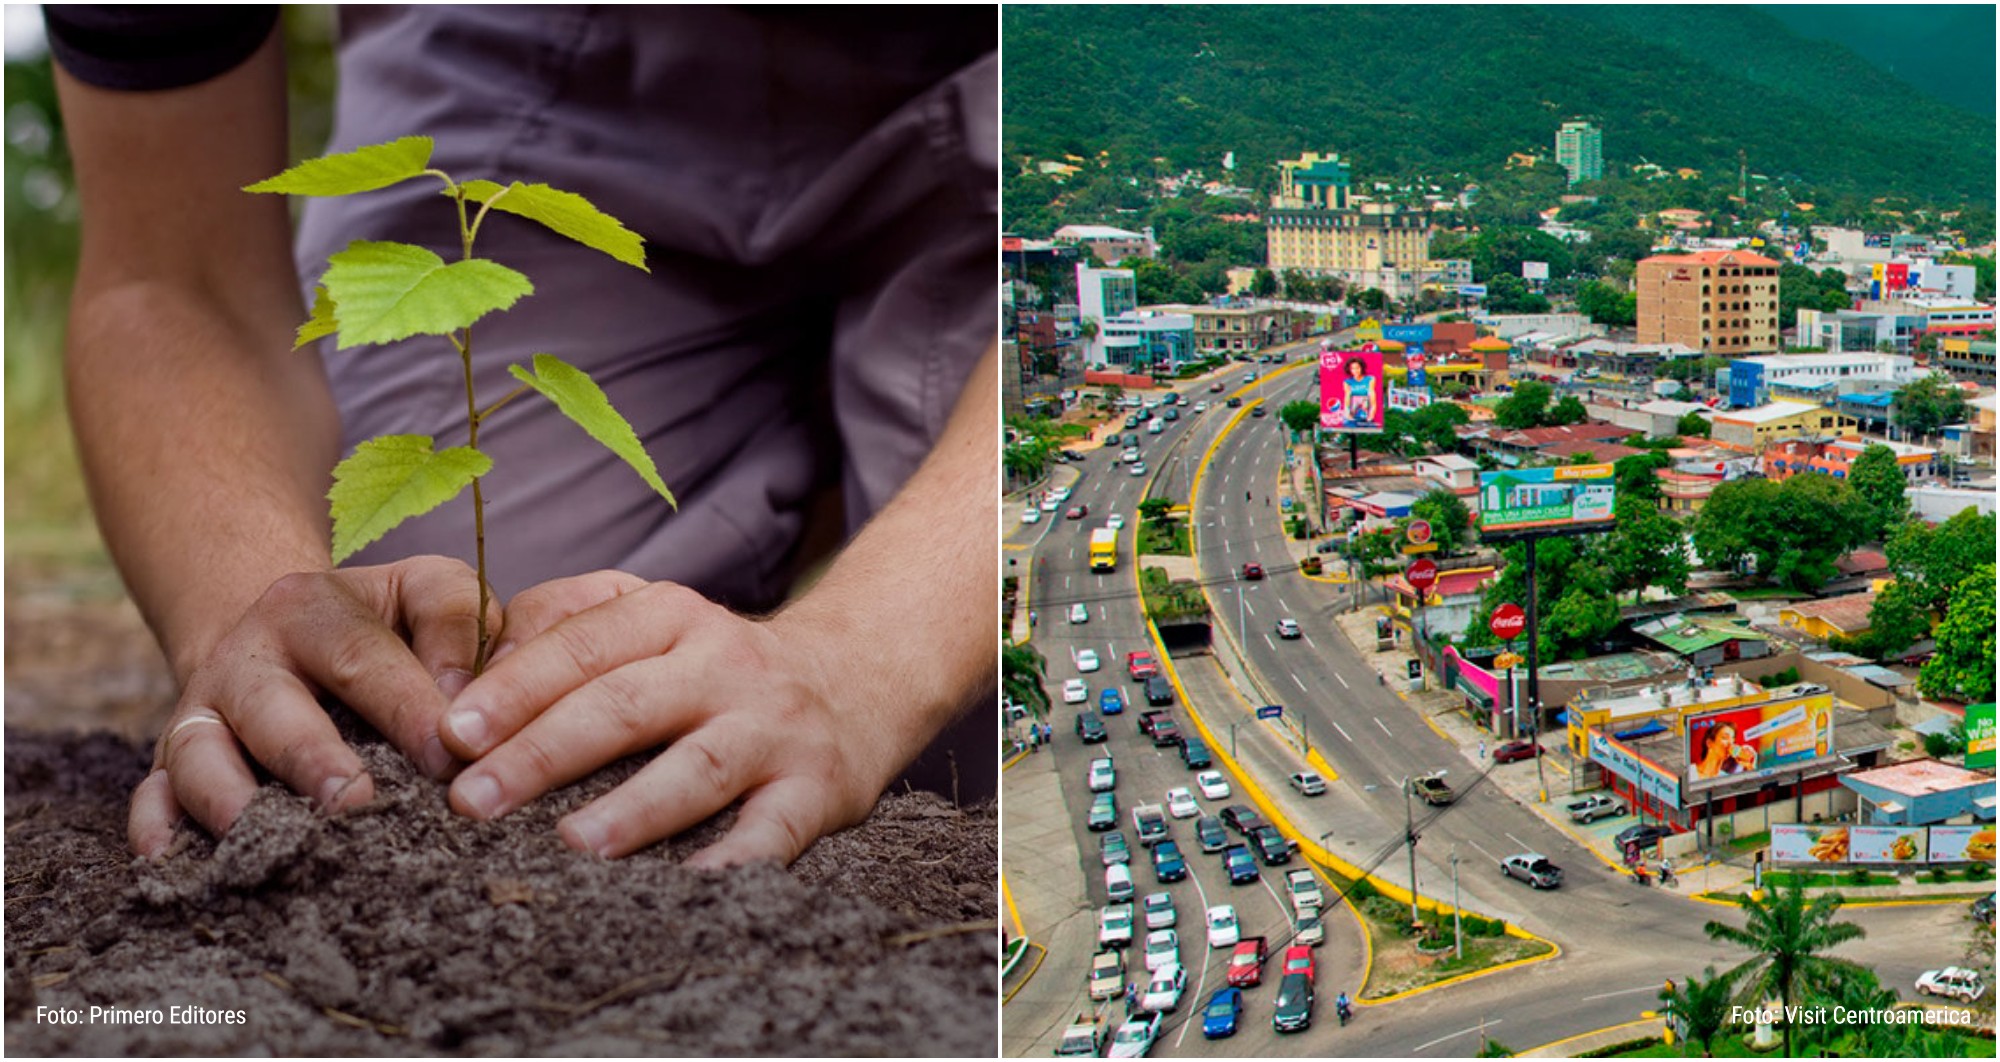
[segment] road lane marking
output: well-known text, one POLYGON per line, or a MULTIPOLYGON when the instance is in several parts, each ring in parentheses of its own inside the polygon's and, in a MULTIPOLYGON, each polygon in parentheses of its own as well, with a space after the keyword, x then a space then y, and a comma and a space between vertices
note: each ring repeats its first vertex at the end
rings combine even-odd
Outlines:
POLYGON ((1337 721, 1330 721, 1337 732, 1346 740, 1352 743, 1353 739, 1351 737, 1337 721))
POLYGON ((1393 737, 1392 733, 1380 719, 1379 717, 1373 717, 1375 724, 1387 735, 1393 737))
POLYGON ((1485 1022, 1481 1025, 1470 1027, 1461 1031, 1449 1034, 1419 1045, 1412 1049, 1413 1054, 1434 1046, 1462 1036, 1488 1029, 1503 1023, 1504 1019, 1494 1019, 1485 1022))
POLYGON ((1308 688, 1304 684, 1295 673, 1288 673, 1288 675, 1303 693, 1309 692, 1308 688))
POLYGON ((1500 860, 1481 846, 1475 841, 1469 839, 1465 842, 1488 859, 1497 863, 1500 860))
POLYGON ((1351 688, 1350 686, 1344 678, 1336 672, 1335 676, 1338 682, 1339 681, 1343 688, 1351 688))
POLYGON ((1254 607, 1251 606, 1248 602, 1247 595, 1242 598, 1243 603, 1243 607, 1246 613, 1251 616, 1255 615, 1254 607))
POLYGON ((1526 842, 1517 837, 1510 832, 1505 835, 1518 846, 1525 851, 1533 851, 1533 848, 1526 842))
POLYGON ((1275 644, 1272 640, 1271 636, 1267 631, 1262 636, 1274 653, 1276 650, 1275 644))
POLYGON ((1066 591, 1071 588, 1071 576, 1065 574, 1064 587, 1066 591))
POLYGON ((1595 1001, 1625 995, 1646 992, 1658 992, 1659 985, 1646 985, 1639 987, 1582 997, 1582 1001, 1595 1001))
MULTIPOLYGON (((1305 634, 1304 639, 1309 646, 1313 647, 1316 652, 1317 649, 1316 644, 1310 636, 1309 634, 1305 634)), ((1343 678, 1342 682, 1345 687, 1345 682, 1343 678)))

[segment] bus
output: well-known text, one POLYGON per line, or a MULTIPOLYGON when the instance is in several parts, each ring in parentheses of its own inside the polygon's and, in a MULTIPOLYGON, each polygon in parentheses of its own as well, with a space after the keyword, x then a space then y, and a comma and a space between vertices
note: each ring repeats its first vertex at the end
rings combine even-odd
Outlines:
POLYGON ((1116 570, 1118 548, 1117 543, 1118 532, 1111 528, 1100 528, 1092 532, 1089 545, 1089 557, 1090 567, 1093 572, 1111 572, 1116 570))

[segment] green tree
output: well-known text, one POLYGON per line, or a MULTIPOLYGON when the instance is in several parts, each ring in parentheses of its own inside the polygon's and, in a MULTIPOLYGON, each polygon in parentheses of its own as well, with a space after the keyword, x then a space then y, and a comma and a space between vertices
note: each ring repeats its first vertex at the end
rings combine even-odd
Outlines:
POLYGON ((1548 422, 1549 408, 1554 389, 1548 384, 1534 380, 1524 380, 1516 384, 1514 391, 1494 407, 1495 423, 1500 427, 1508 429, 1526 429, 1540 426, 1548 422))
POLYGON ((1689 411, 1679 418, 1676 428, 1677 433, 1682 436, 1698 436, 1704 438, 1710 437, 1712 427, 1710 421, 1695 411, 1689 411))
POLYGON ((1657 508, 1662 495, 1656 472, 1670 465, 1670 459, 1664 453, 1652 452, 1625 456, 1614 462, 1614 497, 1622 519, 1624 504, 1630 499, 1641 501, 1657 508))
POLYGON ((1582 402, 1573 395, 1566 395, 1556 402, 1548 411, 1544 423, 1548 425, 1558 426, 1580 424, 1588 419, 1588 413, 1582 402))
POLYGON ((1891 422, 1916 434, 1928 435, 1937 433, 1943 425, 1964 421, 1966 407, 1963 393, 1946 373, 1939 371, 1914 381, 1895 392, 1891 405, 1891 422))
POLYGON ((1995 690, 1995 566, 1990 562, 1978 568, 1954 589, 1944 617, 1935 633, 1937 652, 1920 671, 1919 686, 1927 695, 1971 702, 1991 700, 1995 690))
POLYGON ((1546 313, 1551 308, 1547 297, 1531 292, 1526 282, 1516 274, 1501 273, 1488 276, 1484 281, 1489 291, 1482 302, 1488 311, 1498 314, 1535 313, 1546 313))
POLYGON ((1638 598, 1647 587, 1657 586, 1674 595, 1684 594, 1690 570, 1683 531, 1678 521, 1658 507, 1657 498, 1647 498, 1641 493, 1618 498, 1616 504, 1617 525, 1606 537, 1603 553, 1615 592, 1632 592, 1638 598))
POLYGON ((1291 431, 1297 433, 1306 433, 1311 431, 1319 424, 1320 408, 1316 402, 1309 400, 1299 400, 1284 404, 1278 411, 1280 421, 1291 431))
POLYGON ((1701 978, 1690 977, 1671 988, 1663 988, 1657 997, 1665 1006, 1663 1010, 1678 1022, 1686 1039, 1701 1045, 1704 1056, 1712 1055, 1715 1040, 1721 1035, 1733 1002, 1733 990, 1729 977, 1717 976, 1714 966, 1707 966, 1701 978))
POLYGON ((1888 565, 1900 583, 1910 584, 1921 608, 1933 612, 1944 611, 1955 588, 1981 564, 1993 561, 1996 532, 1996 518, 1968 507, 1934 528, 1917 519, 1906 518, 1889 537, 1885 552, 1888 565))
POLYGON ((1419 498, 1411 507, 1411 516, 1427 521, 1432 529, 1434 541, 1438 544, 1440 555, 1449 556, 1469 544, 1471 525, 1471 512, 1460 497, 1448 489, 1436 488, 1419 498))
POLYGON ((1267 298, 1275 296, 1278 291, 1278 283, 1276 275, 1269 268, 1259 267, 1254 275, 1250 291, 1259 298, 1267 298))
POLYGON ((1870 629, 1852 638, 1835 638, 1829 643, 1833 648, 1880 660, 1898 654, 1929 633, 1931 619, 1919 600, 1920 590, 1907 582, 1897 581, 1889 584, 1878 594, 1869 614, 1870 629))
POLYGON ((1636 323, 1636 294, 1626 293, 1600 281, 1589 281, 1580 286, 1576 298, 1578 311, 1586 315, 1595 323, 1616 327, 1630 327, 1636 323))
MULTIPOLYGON (((1875 1021, 1850 1025, 1830 1022, 1799 1026, 1799 1037, 1801 1051, 1826 1057, 1843 1054, 1873 1057, 1925 1057, 1922 1053, 1913 1055, 1901 1049, 1908 1038, 1900 1023, 1875 1021)), ((1836 1007, 1852 1012, 1887 1010, 1898 1003, 1897 993, 1883 987, 1874 971, 1860 967, 1829 969, 1823 982, 1807 989, 1808 1006, 1817 1005, 1829 1011, 1836 1007)))
POLYGON ((1401 534, 1393 528, 1379 528, 1356 534, 1345 552, 1359 562, 1363 578, 1376 578, 1401 571, 1401 534))
POLYGON ((1388 306, 1388 300, 1386 294, 1376 288, 1368 288, 1351 295, 1349 300, 1357 307, 1366 310, 1380 312, 1388 306))
POLYGON ((1781 483, 1759 479, 1739 480, 1718 485, 1692 525, 1694 547, 1704 563, 1713 568, 1735 570, 1747 563, 1756 574, 1782 586, 1804 592, 1816 590, 1835 575, 1835 561, 1857 542, 1857 532, 1864 519, 1854 495, 1844 482, 1822 475, 1797 475, 1781 483))
POLYGON ((1909 514, 1909 504, 1905 496, 1906 480, 1894 452, 1888 446, 1869 445, 1852 464, 1847 477, 1848 484, 1866 504, 1868 511, 1868 522, 1863 538, 1868 541, 1880 541, 1909 514))
POLYGON ((1046 659, 1031 644, 1002 644, 1002 688, 1005 696, 1026 708, 1036 717, 1045 719, 1051 704, 1042 682, 1046 672, 1046 659))
MULTIPOLYGON (((1710 939, 1746 948, 1754 955, 1727 973, 1725 978, 1741 987, 1740 999, 1753 1004, 1776 997, 1786 1008, 1798 1003, 1807 989, 1825 983, 1835 972, 1855 969, 1855 964, 1822 954, 1842 944, 1865 936, 1861 926, 1834 920, 1844 900, 1838 893, 1823 893, 1809 899, 1802 884, 1795 881, 1768 891, 1763 899, 1737 898, 1746 918, 1743 927, 1712 920, 1704 925, 1710 939)), ((1783 1025, 1785 1055, 1795 1058, 1792 1023, 1783 1025)))
POLYGON ((1154 497, 1145 499, 1138 503, 1137 509, 1141 517, 1150 522, 1159 522, 1167 519, 1174 504, 1170 498, 1154 497))

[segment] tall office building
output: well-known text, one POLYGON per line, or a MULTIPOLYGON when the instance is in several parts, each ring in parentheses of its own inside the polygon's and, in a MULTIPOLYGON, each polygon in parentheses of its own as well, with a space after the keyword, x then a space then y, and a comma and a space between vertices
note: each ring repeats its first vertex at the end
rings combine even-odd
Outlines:
POLYGON ((1414 298, 1418 280, 1428 260, 1433 229, 1429 213, 1392 203, 1369 202, 1351 194, 1349 165, 1332 154, 1306 153, 1297 160, 1280 161, 1280 186, 1267 213, 1267 262, 1274 273, 1294 270, 1339 277, 1351 286, 1380 288, 1392 298, 1414 298))
POLYGON ((1557 162, 1567 170, 1570 184, 1601 179, 1603 175, 1602 148, 1602 132, 1589 123, 1577 120, 1563 123, 1557 134, 1555 152, 1557 162))

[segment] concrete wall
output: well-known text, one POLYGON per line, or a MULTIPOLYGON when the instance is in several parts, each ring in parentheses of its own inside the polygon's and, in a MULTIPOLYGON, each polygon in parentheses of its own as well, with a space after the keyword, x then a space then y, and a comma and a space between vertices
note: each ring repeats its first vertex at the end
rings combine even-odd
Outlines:
POLYGON ((1871 712, 1892 709, 1896 703, 1893 693, 1875 686, 1840 669, 1810 660, 1794 649, 1780 652, 1768 657, 1715 666, 1717 674, 1739 674, 1749 681, 1776 674, 1794 666, 1798 669, 1801 681, 1818 683, 1827 686, 1839 700, 1848 706, 1871 712))

